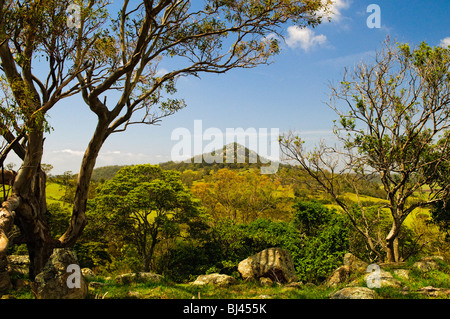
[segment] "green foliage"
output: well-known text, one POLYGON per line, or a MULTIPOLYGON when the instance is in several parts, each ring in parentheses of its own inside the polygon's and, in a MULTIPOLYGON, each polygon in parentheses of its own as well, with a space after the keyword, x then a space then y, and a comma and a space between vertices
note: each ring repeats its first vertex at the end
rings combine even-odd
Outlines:
POLYGON ((293 197, 290 187, 283 187, 279 180, 259 173, 254 171, 238 172, 227 169, 221 169, 205 178, 205 182, 196 182, 191 189, 194 195, 200 198, 207 211, 214 220, 228 218, 238 222, 244 223, 253 221, 259 218, 270 218, 280 220, 289 220, 291 213, 291 208, 293 197))
POLYGON ((116 165, 112 165, 114 166, 109 166, 99 167, 94 169, 92 174, 91 181, 100 182, 104 182, 104 181, 112 179, 118 171, 124 167, 125 166, 116 165))
POLYGON ((70 212, 64 208, 62 204, 58 202, 54 202, 47 205, 47 210, 46 215, 47 221, 51 230, 51 233, 54 238, 57 238, 63 234, 66 230, 70 220, 70 212))
POLYGON ((119 239, 123 244, 127 244, 135 247, 141 259, 144 269, 148 271, 152 260, 156 245, 163 240, 187 235, 193 233, 194 238, 206 227, 202 220, 202 210, 198 200, 194 198, 182 183, 178 172, 162 170, 159 166, 148 165, 127 166, 118 171, 114 178, 106 182, 99 187, 97 196, 91 204, 97 220, 96 224, 98 231, 107 224, 108 228, 108 241, 116 243, 119 239))
POLYGON ((316 236, 322 231, 323 227, 329 223, 333 216, 337 212, 334 210, 330 210, 322 204, 315 201, 297 201, 293 206, 295 210, 294 217, 294 225, 303 233, 307 236, 316 236))
POLYGON ((174 248, 170 250, 168 266, 164 273, 172 279, 178 281, 185 281, 190 280, 194 277, 209 272, 218 272, 238 276, 237 269, 238 263, 249 256, 267 248, 274 247, 280 247, 289 251, 295 257, 300 255, 300 249, 302 242, 301 234, 293 227, 291 223, 283 222, 276 222, 265 219, 259 219, 253 222, 246 224, 237 224, 229 219, 220 219, 211 230, 208 236, 203 241, 196 243, 188 243, 178 242, 174 248))
POLYGON ((98 242, 90 241, 88 242, 82 242, 75 244, 74 249, 77 256, 79 262, 82 267, 87 267, 93 269, 97 269, 104 266, 112 261, 110 254, 108 252, 108 245, 104 242, 98 242))
POLYGON ((437 225, 438 225, 441 230, 442 231, 446 233, 446 240, 450 240, 450 201, 446 201, 442 200, 435 203, 433 205, 430 211, 431 212, 432 222, 437 225))
POLYGON ((303 240, 303 246, 300 255, 294 259, 297 272, 301 280, 310 282, 319 283, 326 279, 332 271, 342 264, 342 258, 349 248, 348 232, 347 221, 346 217, 332 210, 317 202, 313 202, 297 201, 294 206, 296 211, 293 223, 305 236, 303 240))
POLYGON ((164 273, 173 280, 180 281, 192 280, 196 276, 209 272, 219 272, 239 276, 236 271, 238 263, 249 256, 271 247, 280 247, 287 250, 291 255, 300 280, 309 282, 320 283, 338 266, 342 263, 343 255, 348 251, 349 243, 347 237, 347 225, 344 217, 318 203, 299 202, 296 206, 298 214, 294 222, 278 222, 266 219, 260 219, 244 224, 238 224, 229 219, 222 219, 216 222, 212 228, 207 238, 200 242, 194 243, 179 242, 169 251, 167 267, 164 273), (305 222, 311 227, 318 227, 315 231, 308 236, 297 228, 305 222), (310 221, 316 212, 320 217, 310 221))

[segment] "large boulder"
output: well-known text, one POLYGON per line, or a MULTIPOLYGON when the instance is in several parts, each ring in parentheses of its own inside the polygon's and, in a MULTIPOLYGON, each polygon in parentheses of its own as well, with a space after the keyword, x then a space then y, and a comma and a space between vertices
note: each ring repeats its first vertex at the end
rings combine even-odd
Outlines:
POLYGON ((286 250, 279 248, 268 248, 240 262, 238 266, 238 270, 243 278, 244 280, 253 279, 258 279, 262 277, 270 278, 273 282, 288 283, 299 281, 295 271, 294 264, 291 255, 286 250))
POLYGON ((222 286, 227 286, 238 283, 236 279, 230 276, 224 274, 212 273, 214 274, 203 275, 199 276, 195 281, 190 284, 194 285, 198 285, 199 286, 211 284, 212 285, 224 287, 222 286))
POLYGON ((367 268, 370 265, 357 257, 350 253, 346 253, 344 256, 343 260, 343 264, 349 268, 350 273, 362 273, 366 272, 367 268))
POLYGON ((368 288, 364 287, 347 287, 342 289, 331 294, 329 295, 330 299, 375 299, 378 297, 377 296, 376 292, 368 288))
POLYGON ((326 281, 325 284, 329 287, 334 287, 343 283, 347 282, 350 276, 350 270, 349 266, 345 265, 343 265, 336 269, 330 276, 326 281))
POLYGON ((379 268, 379 272, 367 273, 364 278, 369 287, 369 283, 373 284, 377 288, 389 287, 396 288, 398 289, 402 287, 402 283, 398 280, 393 278, 392 274, 389 272, 379 268))
POLYGON ((58 249, 54 249, 54 250, 48 261, 44 267, 43 271, 36 276, 33 284, 32 285, 33 291, 37 299, 86 299, 88 291, 88 286, 81 272, 76 255, 71 249, 58 249))
POLYGON ((330 287, 334 287, 341 284, 348 282, 352 276, 352 275, 357 274, 361 274, 365 273, 369 264, 363 261, 350 253, 346 253, 343 259, 343 265, 337 268, 329 277, 326 281, 325 284, 330 287))

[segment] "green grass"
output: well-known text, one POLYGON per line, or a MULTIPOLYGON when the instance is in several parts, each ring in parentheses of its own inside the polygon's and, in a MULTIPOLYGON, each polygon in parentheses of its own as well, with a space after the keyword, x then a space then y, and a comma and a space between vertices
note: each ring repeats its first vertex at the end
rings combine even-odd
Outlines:
POLYGON ((56 203, 62 203, 60 200, 61 197, 64 196, 64 191, 59 184, 53 183, 47 183, 46 188, 47 204, 56 203))
POLYGON ((305 285, 301 288, 288 287, 275 284, 271 286, 262 286, 258 283, 241 282, 235 285, 227 287, 217 287, 210 285, 200 286, 196 286, 188 284, 178 284, 167 282, 155 284, 137 284, 123 285, 115 283, 106 283, 106 285, 99 288, 90 288, 88 298, 123 299, 194 299, 231 299, 326 299, 333 289, 317 286, 313 286, 305 285))

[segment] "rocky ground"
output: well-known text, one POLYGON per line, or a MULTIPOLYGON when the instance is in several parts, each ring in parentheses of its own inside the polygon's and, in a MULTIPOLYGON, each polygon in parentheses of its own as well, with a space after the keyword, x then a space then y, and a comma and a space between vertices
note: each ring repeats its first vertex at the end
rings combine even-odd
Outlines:
POLYGON ((395 298, 414 299, 418 298, 445 299, 450 298, 450 267, 442 257, 436 256, 426 257, 415 261, 396 263, 373 264, 369 265, 351 254, 345 254, 342 266, 338 267, 323 284, 317 286, 307 283, 302 283, 297 280, 292 259, 288 252, 279 248, 269 248, 244 260, 237 266, 242 278, 238 279, 222 274, 206 274, 187 284, 170 283, 160 275, 149 273, 135 273, 123 274, 110 279, 97 276, 89 268, 81 269, 82 275, 79 282, 80 288, 74 289, 66 286, 68 281, 72 282, 71 274, 66 271, 67 265, 76 263, 76 258, 71 251, 63 250, 56 250, 45 269, 31 285, 24 277, 27 270, 27 258, 22 256, 10 256, 9 261, 12 277, 13 294, 4 293, 2 298, 47 298, 187 298, 202 296, 206 298, 283 298, 294 299, 299 298, 322 299, 390 299, 395 298), (30 290, 29 294, 21 293, 30 290))

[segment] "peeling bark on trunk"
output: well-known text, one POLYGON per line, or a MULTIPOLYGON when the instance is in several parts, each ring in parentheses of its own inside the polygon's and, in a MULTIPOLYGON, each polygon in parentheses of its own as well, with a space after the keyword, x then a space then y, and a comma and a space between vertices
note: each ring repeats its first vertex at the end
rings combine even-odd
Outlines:
POLYGON ((0 209, 0 292, 4 291, 10 288, 11 284, 9 276, 7 269, 7 251, 9 242, 8 238, 8 234, 11 229, 14 222, 15 213, 14 212, 15 208, 20 205, 20 198, 15 196, 11 196, 8 200, 3 203, 0 209))
POLYGON ((85 216, 86 207, 90 181, 94 167, 95 167, 96 160, 101 148, 108 135, 108 124, 110 123, 105 120, 100 119, 94 134, 85 152, 78 177, 71 221, 67 231, 60 237, 59 241, 62 247, 68 247, 73 245, 81 234, 87 223, 85 216))
MULTIPOLYGON (((45 214, 47 210, 45 189, 46 181, 45 173, 40 168, 44 140, 42 131, 36 129, 28 134, 28 145, 22 166, 19 170, 13 184, 11 196, 2 204, 0 227, 0 256, 6 260, 7 249, 9 244, 8 235, 13 224, 17 225, 21 232, 21 236, 17 240, 18 243, 26 243, 30 259, 30 263, 29 276, 31 280, 41 271, 52 252, 54 248, 58 246, 58 242, 51 238, 49 228, 45 219, 45 214)), ((6 270, 0 268, 0 272, 6 270)))

